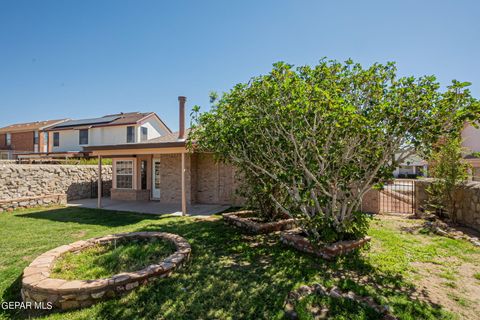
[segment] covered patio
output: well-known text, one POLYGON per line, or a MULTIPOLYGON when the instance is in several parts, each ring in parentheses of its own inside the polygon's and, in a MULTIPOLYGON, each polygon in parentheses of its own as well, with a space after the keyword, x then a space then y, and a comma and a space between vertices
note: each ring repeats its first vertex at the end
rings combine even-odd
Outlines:
MULTIPOLYGON (((169 203, 162 203, 158 201, 138 200, 140 201, 113 200, 105 196, 102 200, 102 209, 116 211, 123 211, 159 215, 170 214, 176 216, 182 216, 182 209, 181 204, 169 203)), ((187 206, 187 211, 190 216, 210 216, 224 211, 230 207, 229 205, 209 204, 192 204, 187 206)), ((90 199, 83 199, 70 201, 67 206, 73 207, 90 208, 97 208, 97 199, 94 198, 90 199)))

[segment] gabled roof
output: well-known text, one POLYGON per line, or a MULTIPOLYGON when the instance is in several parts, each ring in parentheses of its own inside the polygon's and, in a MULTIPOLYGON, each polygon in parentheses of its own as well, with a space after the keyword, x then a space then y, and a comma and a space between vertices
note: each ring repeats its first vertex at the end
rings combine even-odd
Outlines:
MULTIPOLYGON (((161 136, 156 138, 150 139, 142 143, 157 143, 170 142, 174 142, 183 141, 178 139, 179 132, 177 131, 178 132, 173 132, 169 134, 161 136)), ((184 136, 185 140, 187 139, 190 132, 190 129, 186 129, 185 132, 184 136)))
POLYGON ((186 139, 191 129, 185 129, 185 139, 178 139, 178 131, 170 133, 161 137, 155 138, 142 142, 122 144, 110 145, 91 146, 83 147, 85 151, 89 152, 97 150, 135 149, 152 148, 160 148, 181 147, 185 147, 186 143, 186 139))
POLYGON ((50 127, 51 126, 59 124, 68 120, 70 119, 60 119, 56 120, 51 120, 39 121, 27 123, 22 123, 10 125, 2 128, 0 128, 0 133, 5 133, 24 132, 40 130, 44 130, 50 127))

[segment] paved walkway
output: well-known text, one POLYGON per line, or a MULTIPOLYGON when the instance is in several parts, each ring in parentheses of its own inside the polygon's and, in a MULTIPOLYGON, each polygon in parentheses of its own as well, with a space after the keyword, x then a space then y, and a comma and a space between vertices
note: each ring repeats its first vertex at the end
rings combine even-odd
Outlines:
MULTIPOLYGON (((133 212, 151 214, 156 214, 160 215, 165 214, 171 214, 177 216, 181 216, 181 204, 173 204, 161 203, 157 201, 130 201, 112 200, 109 198, 102 198, 102 209, 108 210, 133 212)), ((208 216, 219 213, 229 208, 227 205, 217 205, 196 204, 187 206, 187 213, 191 216, 208 216)), ((97 208, 97 198, 85 199, 70 201, 67 206, 90 208, 97 208)))

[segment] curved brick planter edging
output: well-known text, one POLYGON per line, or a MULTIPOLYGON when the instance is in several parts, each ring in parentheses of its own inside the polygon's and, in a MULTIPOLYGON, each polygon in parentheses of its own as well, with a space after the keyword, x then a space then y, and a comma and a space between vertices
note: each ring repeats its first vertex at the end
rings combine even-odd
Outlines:
POLYGON ((331 244, 320 247, 317 247, 311 244, 311 242, 307 238, 303 236, 301 230, 295 229, 296 230, 285 231, 281 233, 280 238, 281 242, 287 245, 291 246, 300 251, 316 255, 323 258, 328 260, 332 259, 337 256, 348 253, 354 250, 363 246, 372 239, 367 236, 359 240, 341 241, 331 244))
POLYGON ((190 245, 184 238, 174 234, 159 232, 134 232, 118 234, 78 241, 68 245, 61 246, 46 252, 38 257, 23 271, 21 295, 24 302, 50 302, 54 307, 62 309, 69 309, 89 306, 102 300, 120 295, 148 282, 156 278, 168 277, 173 271, 184 264, 189 258, 191 251, 190 245), (117 240, 125 239, 160 238, 174 243, 176 251, 158 264, 152 264, 141 270, 133 272, 123 272, 107 278, 92 280, 75 280, 71 281, 50 278, 50 271, 53 267, 56 259, 68 252, 78 252, 95 245, 107 244, 117 240))
POLYGON ((224 221, 231 225, 238 227, 244 230, 248 233, 255 234, 265 234, 274 232, 278 231, 287 230, 291 229, 295 227, 295 223, 294 219, 288 219, 271 222, 262 223, 254 221, 244 216, 251 215, 255 211, 247 210, 223 214, 224 221))
MULTIPOLYGON (((370 297, 366 297, 360 296, 351 291, 347 293, 343 292, 336 287, 334 287, 327 289, 320 284, 315 284, 311 286, 302 286, 298 289, 290 292, 287 297, 284 308, 285 314, 289 319, 298 319, 297 313, 295 310, 295 304, 302 299, 311 294, 317 294, 327 296, 338 299, 349 299, 357 302, 371 308, 383 316, 382 319, 387 320, 394 320, 398 319, 391 313, 389 306, 382 306, 374 302, 374 300, 370 297)), ((327 318, 328 314, 328 309, 321 309, 321 314, 315 315, 315 318, 327 318)))

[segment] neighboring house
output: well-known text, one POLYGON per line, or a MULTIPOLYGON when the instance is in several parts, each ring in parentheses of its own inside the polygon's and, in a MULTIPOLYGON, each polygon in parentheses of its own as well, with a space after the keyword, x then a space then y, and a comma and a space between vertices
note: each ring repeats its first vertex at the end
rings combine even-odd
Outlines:
POLYGON ((171 134, 171 131, 157 115, 153 112, 143 113, 135 112, 108 115, 98 118, 75 120, 67 121, 49 128, 48 131, 50 135, 50 147, 49 151, 53 154, 63 154, 83 152, 85 147, 94 146, 125 144, 130 144, 144 142, 148 140, 171 134))
POLYGON ((475 181, 480 181, 480 130, 469 124, 465 124, 465 125, 462 131, 462 146, 464 149, 465 154, 464 158, 472 167, 472 179, 475 181))
POLYGON ((21 154, 47 152, 48 150, 49 139, 47 129, 52 126, 65 122, 68 119, 62 119, 60 120, 51 120, 17 124, 7 126, 0 129, 0 159, 12 159, 21 154))
POLYGON ((404 160, 395 170, 393 174, 397 178, 411 178, 419 176, 427 176, 428 165, 426 161, 416 155, 411 155, 404 160))
POLYGON ((111 194, 111 199, 122 200, 158 200, 165 203, 181 203, 184 213, 188 204, 198 203, 207 204, 235 204, 242 201, 234 196, 237 185, 234 168, 228 165, 215 162, 212 154, 204 153, 192 153, 187 150, 185 139, 189 131, 185 129, 184 118, 186 97, 179 97, 180 122, 179 131, 145 141, 137 141, 133 143, 125 143, 84 147, 85 151, 90 152, 92 156, 104 157, 113 159, 113 180, 111 194))

